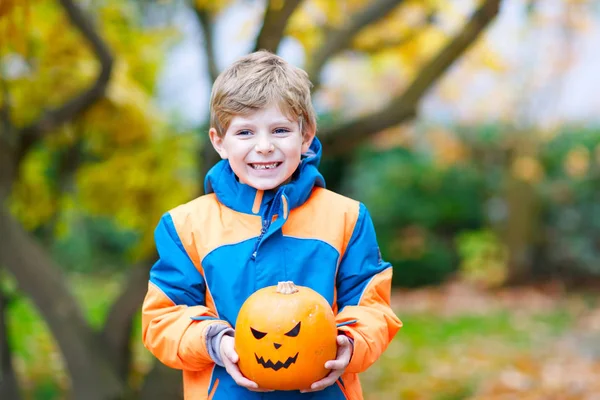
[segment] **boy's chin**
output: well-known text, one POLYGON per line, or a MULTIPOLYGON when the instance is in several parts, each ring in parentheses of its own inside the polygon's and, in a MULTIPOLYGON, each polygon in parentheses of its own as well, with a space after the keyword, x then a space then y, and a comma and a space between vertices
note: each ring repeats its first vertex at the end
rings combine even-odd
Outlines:
POLYGON ((244 183, 252 187, 257 190, 266 191, 276 189, 281 186, 287 183, 291 179, 288 178, 284 179, 272 179, 267 180, 257 179, 248 179, 248 181, 244 183))
POLYGON ((275 189, 282 185, 284 181, 280 182, 270 183, 264 183, 250 182, 247 184, 257 190, 267 191, 270 190, 275 189))

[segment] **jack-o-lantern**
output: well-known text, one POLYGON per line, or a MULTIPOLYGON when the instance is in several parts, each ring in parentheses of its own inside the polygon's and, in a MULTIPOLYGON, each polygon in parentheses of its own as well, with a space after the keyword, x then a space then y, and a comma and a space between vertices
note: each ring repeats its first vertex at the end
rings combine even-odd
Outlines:
POLYGON ((243 375, 255 382, 262 388, 277 390, 288 390, 309 389, 311 384, 325 377, 329 372, 324 366, 326 361, 335 359, 337 348, 336 342, 337 330, 334 314, 329 304, 320 294, 309 288, 295 285, 291 282, 281 282, 276 286, 271 286, 258 290, 246 300, 239 311, 235 329, 235 347, 239 357, 238 365, 243 375))

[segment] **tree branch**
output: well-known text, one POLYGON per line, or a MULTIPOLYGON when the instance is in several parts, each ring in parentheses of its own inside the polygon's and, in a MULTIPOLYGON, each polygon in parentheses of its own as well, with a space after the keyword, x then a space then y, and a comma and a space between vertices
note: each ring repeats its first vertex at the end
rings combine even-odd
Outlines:
POLYGON ((129 344, 133 326, 133 318, 140 308, 147 290, 149 273, 153 261, 149 258, 133 266, 130 271, 126 282, 118 298, 112 305, 109 312, 101 333, 104 340, 108 345, 110 350, 109 358, 117 370, 122 379, 126 379, 129 372, 131 357, 131 350, 129 344))
POLYGON ((421 72, 404 92, 395 98, 382 110, 361 118, 342 123, 336 126, 327 127, 320 132, 320 136, 325 152, 332 154, 337 154, 349 151, 358 145, 361 141, 378 132, 415 116, 418 103, 424 94, 443 74, 452 64, 479 36, 498 13, 500 0, 486 0, 472 16, 459 33, 428 63, 422 68, 421 72))
POLYGON ((8 84, 5 78, 4 66, 0 64, 0 99, 2 100, 0 104, 0 139, 3 143, 11 148, 14 148, 16 136, 14 126, 12 123, 10 113, 11 103, 10 94, 8 88, 8 84))
POLYGON ((14 125, 11 120, 10 115, 10 110, 11 104, 7 81, 6 82, 4 67, 0 64, 0 89, 2 97, 2 103, 0 106, 0 205, 9 194, 13 183, 16 177, 16 166, 15 161, 17 142, 17 134, 14 125))
POLYGON ((319 86, 320 82, 320 73, 323 67, 330 58, 344 49, 348 48, 355 35, 366 26, 382 18, 403 2, 403 0, 378 0, 369 4, 365 9, 357 13, 351 17, 349 23, 343 25, 340 29, 334 30, 327 35, 326 39, 320 47, 311 58, 306 70, 315 86, 319 86))
MULTIPOLYGON (((219 73, 216 63, 216 59, 214 51, 213 40, 213 21, 209 14, 206 11, 198 9, 192 2, 191 6, 194 10, 203 33, 204 39, 204 45, 207 67, 211 81, 211 83, 215 81, 219 73)), ((202 193, 203 191, 203 180, 205 175, 208 171, 218 160, 218 155, 211 146, 208 140, 208 135, 204 135, 201 139, 205 142, 199 153, 199 157, 200 161, 198 165, 201 181, 199 186, 202 193)))
POLYGON ((16 154, 8 141, 0 141, 0 206, 9 195, 13 184, 16 178, 17 172, 17 165, 15 161, 16 154))
POLYGON ((424 29, 427 25, 431 24, 436 14, 433 12, 427 15, 425 19, 421 22, 420 26, 412 27, 410 33, 409 31, 406 35, 394 38, 388 38, 381 41, 368 46, 361 47, 358 51, 359 51, 372 55, 382 50, 394 47, 398 47, 403 45, 407 43, 412 40, 419 35, 421 29, 424 29))
POLYGON ((289 19, 303 0, 285 0, 280 8, 274 7, 273 0, 267 3, 262 27, 255 44, 254 51, 257 51, 263 49, 271 52, 276 53, 282 38, 289 19))
POLYGON ((0 207, 0 263, 4 267, 15 277, 19 287, 33 302, 48 325, 63 355, 72 383, 73 398, 101 400, 118 398, 123 393, 124 382, 118 379, 114 370, 110 368, 105 350, 88 324, 78 303, 68 288, 66 280, 50 256, 36 241, 5 209, 0 207))
POLYGON ((21 139, 18 160, 22 158, 36 141, 42 138, 44 134, 62 124, 71 120, 76 116, 91 106, 104 95, 107 86, 112 72, 113 58, 108 48, 96 31, 92 23, 84 14, 80 7, 71 0, 59 0, 74 27, 78 29, 91 46, 100 63, 101 69, 96 81, 86 90, 69 100, 59 107, 45 112, 39 119, 28 126, 22 128, 20 133, 21 139))
POLYGON ((146 375, 139 394, 139 399, 150 400, 162 400, 166 399, 173 400, 183 400, 182 374, 180 370, 170 368, 156 360, 153 367, 147 375, 146 375))
POLYGON ((196 15, 203 34, 204 42, 204 47, 207 67, 211 83, 215 81, 219 73, 218 66, 217 68, 213 40, 213 23, 212 18, 206 10, 202 10, 198 8, 192 3, 192 7, 196 15))

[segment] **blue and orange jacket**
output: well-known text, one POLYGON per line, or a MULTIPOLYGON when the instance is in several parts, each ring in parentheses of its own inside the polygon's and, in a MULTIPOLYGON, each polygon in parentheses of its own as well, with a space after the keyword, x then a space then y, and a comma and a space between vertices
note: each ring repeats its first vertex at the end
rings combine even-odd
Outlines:
POLYGON ((165 214, 156 228, 155 237, 159 258, 151 270, 148 290, 142 309, 143 340, 146 347, 166 366, 183 370, 185 400, 208 399, 363 399, 358 375, 377 360, 402 325, 390 307, 392 266, 381 258, 372 222, 365 205, 324 189, 323 179, 317 168, 322 147, 316 138, 311 147, 311 154, 303 158, 291 181, 276 191, 259 191, 238 181, 226 160, 219 162, 208 174, 205 183, 206 194, 165 214), (279 392, 257 393, 238 386, 223 368, 215 364, 209 355, 206 338, 207 328, 212 324, 226 324, 233 327, 242 304, 255 290, 287 280, 316 290, 331 304, 340 330, 353 339, 354 349, 350 363, 338 383, 318 392, 302 394, 298 392, 279 392))

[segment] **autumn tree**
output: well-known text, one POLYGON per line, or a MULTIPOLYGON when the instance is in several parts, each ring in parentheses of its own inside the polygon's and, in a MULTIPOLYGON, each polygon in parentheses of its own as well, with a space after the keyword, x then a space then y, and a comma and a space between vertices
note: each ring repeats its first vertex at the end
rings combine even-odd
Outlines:
MULTIPOLYGON (((102 5, 89 3, 86 9, 75 0, 33 0, 26 2, 3 0, 0 4, 0 28, 3 40, 0 44, 1 77, 0 184, 0 265, 14 277, 20 290, 32 300, 54 336, 70 378, 72 399, 110 399, 140 396, 145 399, 181 396, 179 374, 157 364, 140 388, 129 388, 132 324, 147 288, 148 272, 154 257, 152 230, 161 212, 200 193, 199 179, 216 158, 209 146, 202 146, 199 178, 188 172, 194 167, 195 137, 173 133, 166 118, 152 104, 161 57, 173 38, 171 30, 149 29, 138 19, 148 2, 105 1, 102 5), (60 266, 55 262, 39 232, 46 230, 53 234, 61 229, 62 214, 73 209, 93 215, 102 215, 139 234, 126 280, 101 329, 94 329, 87 320, 60 266)), ((435 21, 449 9, 446 1, 350 1, 267 1, 254 47, 276 52, 284 36, 294 37, 303 46, 307 62, 305 66, 315 84, 315 94, 327 88, 321 78, 324 67, 333 62, 342 62, 347 54, 359 54, 370 59, 393 58, 405 66, 402 83, 383 106, 369 114, 348 116, 321 128, 320 137, 328 154, 347 153, 376 133, 415 117, 421 97, 480 35, 498 12, 500 0, 485 0, 452 32, 444 31, 435 21)), ((205 58, 212 81, 218 73, 214 54, 227 43, 214 43, 214 27, 223 7, 235 4, 197 0, 186 4, 194 11, 204 35, 205 58)), ((14 398, 15 389, 6 384, 0 389, 0 396, 14 398)), ((12 368, 4 368, 5 382, 14 382, 12 368)), ((5 345, 4 325, 0 322, 0 337, 5 345)), ((10 360, 2 358, 3 365, 10 367, 10 360)))

